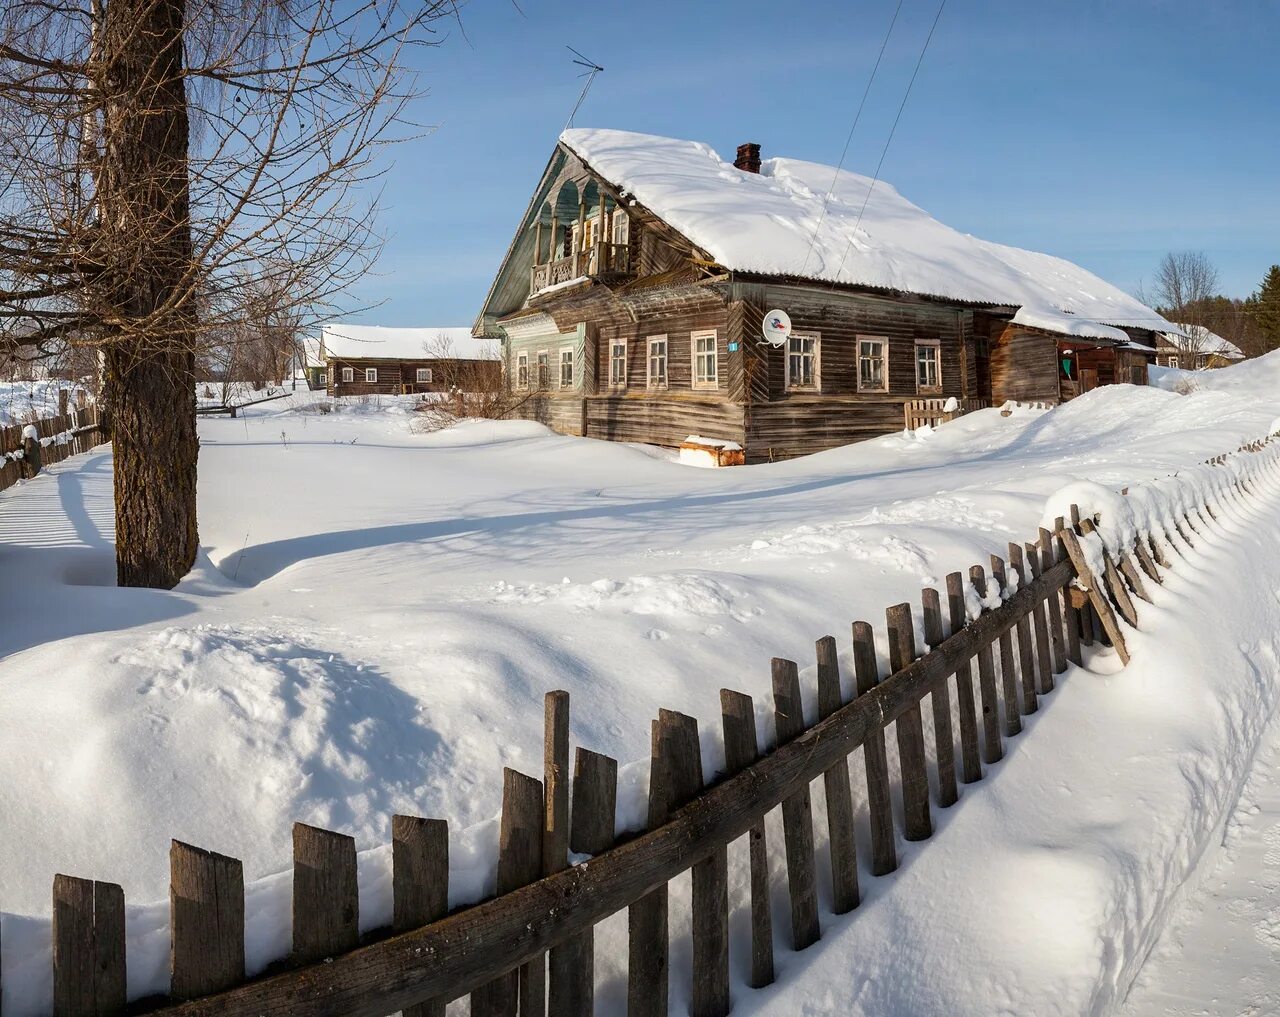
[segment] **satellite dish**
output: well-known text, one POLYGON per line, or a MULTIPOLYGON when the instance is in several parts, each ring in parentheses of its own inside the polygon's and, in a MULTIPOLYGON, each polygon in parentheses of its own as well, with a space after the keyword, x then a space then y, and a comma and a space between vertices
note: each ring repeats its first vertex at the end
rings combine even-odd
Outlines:
POLYGON ((765 340, 775 346, 780 346, 785 344, 791 333, 792 329, 791 321, 787 313, 776 308, 766 313, 762 322, 762 333, 765 340))

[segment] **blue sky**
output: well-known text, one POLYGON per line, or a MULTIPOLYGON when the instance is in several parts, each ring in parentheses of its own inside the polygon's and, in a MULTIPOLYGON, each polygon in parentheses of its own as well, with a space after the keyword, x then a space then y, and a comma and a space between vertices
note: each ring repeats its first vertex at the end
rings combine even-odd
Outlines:
MULTIPOLYGON (((1132 291, 1168 250, 1203 249, 1220 268, 1223 291, 1244 297, 1280 257, 1280 80, 1273 47, 1280 34, 1280 3, 1135 0, 949 0, 884 163, 883 178, 943 222, 984 238, 1061 255, 1132 291)), ((582 85, 565 45, 572 45, 605 66, 575 121, 577 126, 612 127, 707 141, 729 158, 738 142, 758 141, 764 152, 835 164, 897 1, 605 0, 595 4, 540 0, 472 0, 438 46, 415 56, 426 92, 412 114, 436 130, 388 151, 381 227, 388 240, 376 269, 350 296, 351 307, 382 301, 352 319, 391 325, 470 324, 582 85)), ((933 17, 938 0, 905 0, 845 165, 872 174, 933 17)))

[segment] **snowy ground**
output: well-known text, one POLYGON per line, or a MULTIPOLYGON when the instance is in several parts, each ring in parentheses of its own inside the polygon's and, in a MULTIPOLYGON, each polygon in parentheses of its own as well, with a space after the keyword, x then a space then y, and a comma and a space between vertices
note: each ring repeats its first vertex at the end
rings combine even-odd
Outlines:
POLYGON ((1121 1012, 1126 1017, 1250 1017, 1280 1013, 1280 753, 1280 731, 1273 724, 1225 833, 1221 849, 1211 861, 1203 882, 1180 907, 1138 979, 1121 1012))
POLYGON ((76 386, 67 381, 30 381, 26 382, 0 382, 0 426, 30 422, 40 418, 56 415, 58 410, 58 393, 61 388, 73 389, 70 399, 74 400, 76 386))
MULTIPOLYGON (((243 858, 249 890, 251 968, 287 945, 289 851, 291 819, 352 832, 362 854, 362 927, 388 920, 387 849, 389 815, 397 811, 450 818, 453 901, 472 899, 490 884, 502 765, 541 773, 542 694, 555 687, 572 692, 572 738, 623 762, 619 823, 632 826, 640 816, 649 720, 660 706, 683 710, 715 730, 721 686, 739 687, 767 705, 771 655, 812 661, 813 640, 829 631, 845 642, 854 617, 881 623, 884 608, 1034 533, 1049 495, 1081 477, 1116 487, 1167 474, 1269 432, 1280 410, 1280 357, 1217 373, 1189 395, 1112 386, 1050 413, 981 411, 932 432, 895 436, 787 463, 723 470, 689 469, 647 449, 556 436, 531 423, 472 423, 432 435, 412 434, 404 407, 359 405, 325 416, 270 402, 245 419, 201 419, 201 560, 175 592, 113 589, 110 448, 94 451, 0 497, 0 714, 23 719, 0 742, 0 868, 5 1013, 38 1012, 47 991, 48 890, 55 871, 119 880, 133 904, 166 900, 169 836, 243 858)), ((1233 805, 1280 684, 1271 634, 1280 626, 1274 513, 1233 522, 1238 538, 1209 540, 1144 611, 1133 666, 1121 673, 1109 653, 1072 672, 987 781, 967 789, 926 848, 904 847, 905 866, 889 880, 862 875, 867 901, 853 916, 825 918, 823 944, 797 957, 779 947, 781 982, 770 992, 748 993, 735 941, 736 1011, 787 1014, 1104 1013, 1122 998, 1189 874, 1233 805), (1207 615, 1218 621, 1212 646, 1200 638, 1207 615)), ((130 991, 164 989, 167 904, 130 910, 130 991)), ((598 962, 607 1006, 620 999, 626 918, 604 924, 598 962)), ((687 961, 676 947, 674 992, 687 992, 687 961)), ((710 772, 720 750, 707 736, 703 756, 710 772)), ((672 927, 683 927, 677 880, 672 927)))

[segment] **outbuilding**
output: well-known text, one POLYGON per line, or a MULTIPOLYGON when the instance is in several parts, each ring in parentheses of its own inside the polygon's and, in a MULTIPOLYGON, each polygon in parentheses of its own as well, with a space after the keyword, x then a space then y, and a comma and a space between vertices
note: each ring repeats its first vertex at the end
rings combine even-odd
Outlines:
POLYGON ((501 364, 493 344, 473 339, 469 327, 389 327, 335 323, 322 326, 314 357, 322 367, 325 388, 329 396, 396 395, 443 393, 459 388, 465 391, 488 391, 500 384, 501 364))

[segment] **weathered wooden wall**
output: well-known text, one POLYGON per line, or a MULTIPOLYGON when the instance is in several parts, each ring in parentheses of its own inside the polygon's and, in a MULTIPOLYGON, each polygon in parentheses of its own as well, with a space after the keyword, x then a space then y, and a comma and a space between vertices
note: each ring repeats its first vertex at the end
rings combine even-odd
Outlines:
POLYGON ((1053 336, 1018 327, 996 319, 990 319, 990 338, 989 347, 992 405, 1000 405, 1009 400, 1052 403, 1056 404, 1060 399, 1057 341, 1053 336))
POLYGON ((442 392, 448 391, 455 382, 466 389, 473 382, 478 390, 491 390, 499 384, 502 369, 500 361, 469 360, 441 358, 406 359, 392 358, 329 358, 326 370, 326 392, 331 396, 390 395, 442 392), (416 382, 417 368, 432 369, 432 381, 427 383, 416 382), (378 373, 376 382, 366 382, 365 368, 375 368, 378 373), (347 383, 342 380, 342 368, 352 368, 353 380, 347 383))

